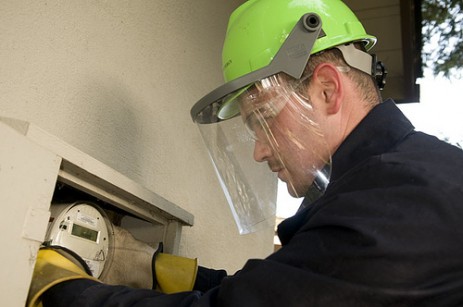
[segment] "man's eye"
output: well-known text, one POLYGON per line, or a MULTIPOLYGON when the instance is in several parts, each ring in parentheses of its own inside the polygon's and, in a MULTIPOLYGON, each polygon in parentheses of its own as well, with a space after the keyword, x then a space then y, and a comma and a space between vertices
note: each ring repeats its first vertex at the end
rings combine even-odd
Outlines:
POLYGON ((254 111, 254 112, 258 118, 262 120, 266 120, 274 118, 276 114, 272 108, 265 107, 265 108, 258 109, 254 111))
POLYGON ((257 116, 250 116, 249 120, 248 121, 248 125, 254 130, 255 130, 257 126, 258 127, 260 126, 260 122, 257 116))

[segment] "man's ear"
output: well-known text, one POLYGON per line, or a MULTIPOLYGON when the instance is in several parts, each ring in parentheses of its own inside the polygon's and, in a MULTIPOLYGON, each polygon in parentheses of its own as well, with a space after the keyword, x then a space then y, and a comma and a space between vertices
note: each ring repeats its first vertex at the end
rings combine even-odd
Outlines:
POLYGON ((322 63, 315 68, 312 79, 313 79, 315 89, 317 97, 323 102, 323 107, 328 115, 338 113, 341 107, 344 91, 341 74, 336 67, 336 66, 330 63, 322 63))

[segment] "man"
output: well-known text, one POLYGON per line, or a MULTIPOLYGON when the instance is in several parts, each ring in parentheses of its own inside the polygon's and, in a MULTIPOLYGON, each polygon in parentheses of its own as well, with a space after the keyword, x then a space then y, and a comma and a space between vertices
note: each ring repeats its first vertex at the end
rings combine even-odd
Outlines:
POLYGON ((202 291, 189 291, 172 294, 104 285, 90 279, 79 279, 59 283, 43 294, 44 305, 63 306, 101 306, 114 304, 140 306, 453 306, 463 306, 463 202, 463 151, 415 130, 391 100, 381 102, 377 84, 383 85, 384 70, 367 51, 375 44, 375 38, 368 35, 351 11, 339 0, 251 0, 236 10, 230 19, 224 50, 224 72, 227 83, 204 97, 192 109, 193 119, 200 124, 216 125, 241 115, 254 143, 254 160, 266 163, 288 186, 289 192, 296 197, 305 197, 299 212, 279 225, 278 231, 283 247, 267 258, 251 260, 235 275, 226 278, 224 273, 200 268, 195 287, 202 291))

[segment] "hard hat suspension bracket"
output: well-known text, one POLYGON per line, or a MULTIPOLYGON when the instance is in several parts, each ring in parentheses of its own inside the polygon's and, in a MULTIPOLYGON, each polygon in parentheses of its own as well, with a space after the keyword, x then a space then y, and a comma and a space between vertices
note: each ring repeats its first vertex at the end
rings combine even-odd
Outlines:
POLYGON ((377 56, 374 54, 370 54, 364 51, 360 50, 355 47, 353 43, 341 45, 334 47, 339 50, 340 50, 347 64, 352 67, 357 69, 370 75, 374 78, 380 90, 381 90, 385 87, 387 71, 384 65, 381 61, 377 61, 377 56))
POLYGON ((321 30, 322 22, 319 16, 314 13, 307 13, 302 16, 278 51, 270 65, 266 67, 271 68, 272 73, 267 76, 269 76, 279 72, 284 72, 296 79, 300 79, 304 71, 310 57, 311 51, 314 45, 315 41, 319 38, 321 30))

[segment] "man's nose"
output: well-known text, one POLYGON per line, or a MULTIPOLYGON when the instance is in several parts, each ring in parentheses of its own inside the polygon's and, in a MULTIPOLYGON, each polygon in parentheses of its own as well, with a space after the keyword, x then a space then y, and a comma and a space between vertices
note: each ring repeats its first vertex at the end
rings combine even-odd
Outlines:
POLYGON ((267 160, 270 156, 271 154, 271 150, 269 145, 265 143, 258 140, 256 140, 254 146, 254 151, 253 156, 254 154, 254 160, 258 162, 263 162, 267 160))

